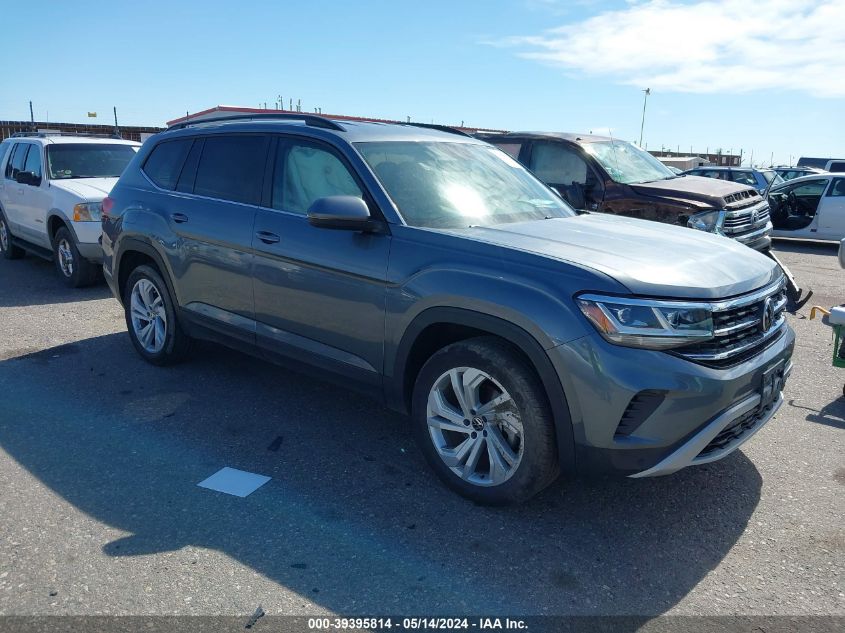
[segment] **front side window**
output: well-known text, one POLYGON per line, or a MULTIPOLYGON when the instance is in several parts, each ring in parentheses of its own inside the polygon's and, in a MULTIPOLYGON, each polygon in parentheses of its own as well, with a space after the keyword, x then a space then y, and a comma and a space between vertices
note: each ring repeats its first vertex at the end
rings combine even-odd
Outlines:
POLYGON ((602 166, 614 181, 624 184, 634 184, 668 179, 677 177, 668 168, 646 151, 624 141, 611 140, 588 143, 584 145, 584 149, 592 155, 602 166))
POLYGON ((576 215, 572 209, 515 160, 500 150, 488 145, 458 142, 395 142, 357 142, 356 147, 375 174, 408 224, 422 227, 459 228, 477 225, 490 225, 576 215))
POLYGON ((767 170, 760 172, 768 184, 774 183, 776 185, 785 182, 783 178, 773 170, 767 170))
POLYGON ((49 178, 53 180, 83 178, 116 178, 120 176, 127 165, 136 154, 136 147, 128 145, 100 143, 56 143, 47 146, 47 167, 49 178))
POLYGON ((255 205, 259 204, 266 160, 268 137, 261 135, 221 135, 206 137, 197 169, 193 193, 197 195, 255 205))
POLYGON ((822 195, 828 183, 827 179, 818 179, 809 181, 792 188, 791 191, 798 197, 811 197, 815 196, 817 197, 822 195))
POLYGON ((529 167, 534 174, 544 182, 548 184, 568 186, 574 184, 586 185, 588 168, 586 162, 572 150, 557 143, 537 143, 532 146, 529 167))
POLYGON ((753 174, 754 173, 742 171, 731 171, 731 179, 735 182, 745 185, 756 187, 757 184, 753 174))
POLYGON ((341 195, 363 197, 363 193, 348 169, 338 157, 319 144, 299 140, 290 142, 280 141, 277 148, 273 180, 272 208, 303 214, 306 214, 309 207, 319 198, 341 195))
POLYGON ((24 171, 33 173, 36 177, 40 178, 42 174, 42 164, 40 147, 36 145, 31 145, 26 157, 23 169, 24 171))

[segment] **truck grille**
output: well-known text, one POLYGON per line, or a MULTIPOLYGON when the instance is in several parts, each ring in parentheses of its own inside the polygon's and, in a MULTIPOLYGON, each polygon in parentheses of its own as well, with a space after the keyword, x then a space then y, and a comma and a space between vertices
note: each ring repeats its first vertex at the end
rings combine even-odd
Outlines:
POLYGON ((721 368, 737 364, 754 356, 775 341, 784 332, 785 320, 784 312, 787 302, 785 290, 785 282, 782 277, 778 282, 761 291, 735 299, 714 304, 712 315, 715 337, 704 342, 680 348, 674 352, 693 361, 709 366, 721 368))
POLYGON ((727 212, 723 227, 723 231, 726 235, 733 236, 764 227, 769 221, 770 217, 770 213, 768 204, 764 203, 746 209, 729 211, 727 212))

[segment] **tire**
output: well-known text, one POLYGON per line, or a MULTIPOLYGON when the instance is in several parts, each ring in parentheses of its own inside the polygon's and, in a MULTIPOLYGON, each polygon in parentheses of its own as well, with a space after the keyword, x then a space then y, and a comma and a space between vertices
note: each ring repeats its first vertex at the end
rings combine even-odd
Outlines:
POLYGON ((140 265, 130 273, 125 286, 123 300, 126 322, 130 338, 136 350, 149 363, 160 366, 176 364, 184 359, 190 350, 191 340, 183 331, 177 320, 174 301, 169 292, 167 286, 158 271, 149 265, 140 265))
POLYGON ((7 222, 4 214, 0 210, 0 252, 5 259, 17 259, 22 258, 25 254, 25 250, 12 243, 12 234, 7 222))
POLYGON ((90 285, 98 279, 99 268, 94 264, 80 255, 73 237, 68 227, 62 226, 57 230, 53 240, 53 246, 54 262, 60 278, 69 287, 78 288, 90 285))
POLYGON ((448 487, 472 501, 486 505, 505 505, 525 502, 550 484, 560 472, 553 418, 545 391, 533 368, 511 345, 496 337, 479 337, 452 344, 438 351, 424 364, 417 378, 412 398, 413 433, 429 464, 448 487), (460 399, 452 384, 468 384, 470 396, 460 399))

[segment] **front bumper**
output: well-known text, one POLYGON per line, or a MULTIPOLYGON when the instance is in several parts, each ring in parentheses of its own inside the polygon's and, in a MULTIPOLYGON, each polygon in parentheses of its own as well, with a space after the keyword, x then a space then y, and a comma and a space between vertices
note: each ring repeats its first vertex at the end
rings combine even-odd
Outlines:
POLYGON ((754 249, 760 251, 768 250, 771 246, 771 238, 773 227, 770 222, 762 228, 742 234, 734 236, 727 234, 725 236, 754 249))
MULTIPOLYGON (((722 459, 749 439, 772 418, 783 403, 783 395, 780 391, 771 405, 758 412, 761 399, 760 394, 755 394, 734 405, 705 426, 701 430, 653 467, 628 476, 636 478, 668 475, 688 466, 704 464, 722 459), (711 451, 705 452, 709 445, 721 434, 739 425, 735 434, 731 433, 732 438, 723 445, 711 451)), ((791 361, 784 371, 784 382, 793 369, 791 361)))
MULTIPOLYGON (((591 334, 548 351, 565 392, 572 422, 577 470, 582 473, 609 473, 642 476, 664 474, 705 461, 700 455, 712 440, 739 418, 758 407, 765 374, 773 367, 783 365, 785 377, 790 369, 795 337, 790 327, 785 325, 782 333, 757 355, 739 364, 726 368, 707 367, 668 353, 628 348, 609 344, 597 334, 591 334), (623 422, 643 394, 655 395, 656 406, 629 432, 622 432, 623 422)), ((706 462, 719 459, 737 448, 772 417, 781 400, 777 393, 772 407, 751 424, 745 419, 741 441, 727 443, 728 450, 708 451, 706 462)))

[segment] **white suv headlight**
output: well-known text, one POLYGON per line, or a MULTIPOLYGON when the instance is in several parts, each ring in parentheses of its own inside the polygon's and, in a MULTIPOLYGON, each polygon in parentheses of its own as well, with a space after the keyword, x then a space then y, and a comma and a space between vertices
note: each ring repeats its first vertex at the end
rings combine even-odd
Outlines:
POLYGON ((583 295, 575 298, 579 308, 605 339, 612 343, 625 346, 660 350, 669 349, 707 340, 715 337, 710 307, 692 303, 591 295, 583 295))
POLYGON ((101 221, 102 204, 99 202, 77 203, 73 209, 73 221, 77 222, 94 221, 101 221))
POLYGON ((725 219, 726 213, 722 210, 714 210, 699 213, 692 215, 688 220, 688 227, 708 232, 721 234, 725 219))

